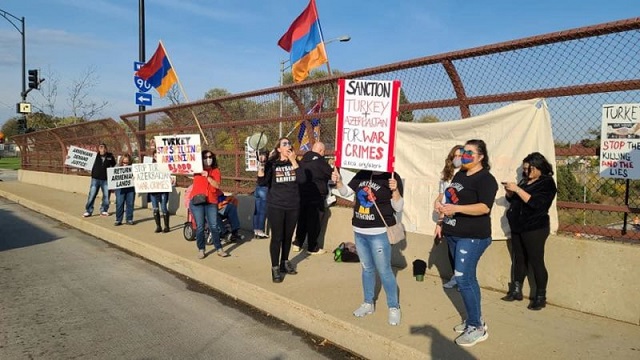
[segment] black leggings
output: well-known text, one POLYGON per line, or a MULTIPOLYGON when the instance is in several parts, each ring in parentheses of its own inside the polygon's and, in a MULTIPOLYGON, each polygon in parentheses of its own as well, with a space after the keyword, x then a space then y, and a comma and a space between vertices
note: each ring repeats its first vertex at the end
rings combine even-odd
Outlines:
POLYGON ((298 218, 299 209, 293 209, 289 210, 274 208, 269 206, 267 210, 267 215, 271 231, 270 250, 271 264, 273 267, 281 265, 288 259, 291 247, 293 234, 295 229, 298 218))
POLYGON ((512 233, 513 267, 513 280, 522 283, 527 273, 527 266, 530 265, 534 273, 536 288, 546 290, 548 279, 548 273, 545 265, 544 256, 544 250, 546 241, 550 232, 549 226, 541 229, 519 233, 512 233))

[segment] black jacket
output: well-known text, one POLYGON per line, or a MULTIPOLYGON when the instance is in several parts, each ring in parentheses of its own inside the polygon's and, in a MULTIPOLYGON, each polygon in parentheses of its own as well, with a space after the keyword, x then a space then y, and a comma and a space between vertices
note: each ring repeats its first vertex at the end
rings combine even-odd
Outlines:
POLYGON ((519 233, 541 229, 550 226, 550 220, 548 211, 556 195, 557 191, 556 185, 554 179, 550 176, 541 176, 538 180, 529 185, 524 181, 518 185, 532 197, 525 204, 517 194, 505 198, 512 204, 507 211, 507 218, 512 232, 519 233))
POLYGON ((101 156, 98 152, 98 154, 92 168, 91 177, 96 179, 103 180, 107 180, 107 168, 116 166, 116 159, 112 153, 106 152, 104 156, 101 156))
POLYGON ((333 169, 325 160, 323 156, 312 151, 306 152, 300 162, 301 167, 305 173, 306 181, 299 186, 300 196, 301 203, 323 202, 329 191, 327 182, 331 179, 333 169))

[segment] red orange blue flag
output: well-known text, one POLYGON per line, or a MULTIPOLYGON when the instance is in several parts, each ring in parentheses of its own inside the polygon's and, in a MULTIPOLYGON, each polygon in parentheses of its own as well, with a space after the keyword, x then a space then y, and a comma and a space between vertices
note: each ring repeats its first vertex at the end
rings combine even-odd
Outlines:
MULTIPOLYGON (((297 137, 298 143, 298 151, 307 151, 311 150, 312 144, 310 140, 309 133, 311 132, 315 142, 320 140, 320 136, 321 124, 320 118, 312 118, 309 122, 311 126, 311 131, 307 131, 307 122, 303 120, 299 121, 299 128, 297 137)), ((307 114, 316 114, 322 112, 323 105, 324 101, 324 95, 316 102, 316 104, 307 111, 307 114)))
POLYGON ((164 97, 169 90, 177 81, 177 76, 170 62, 162 42, 160 42, 154 54, 136 73, 137 76, 145 80, 158 91, 160 97, 164 97))
POLYGON ((290 61, 292 68, 292 74, 295 82, 300 82, 307 78, 309 71, 327 62, 328 60, 324 44, 324 40, 316 7, 315 0, 310 0, 309 4, 290 26, 288 30, 279 40, 278 44, 281 48, 290 53, 290 61))

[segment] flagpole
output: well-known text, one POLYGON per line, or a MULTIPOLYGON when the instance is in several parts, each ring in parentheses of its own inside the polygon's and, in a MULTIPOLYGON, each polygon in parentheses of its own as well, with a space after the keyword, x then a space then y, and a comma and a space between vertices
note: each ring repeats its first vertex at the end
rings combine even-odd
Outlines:
MULTIPOLYGON (((181 83, 175 67, 173 66, 169 56, 162 42, 162 40, 160 40, 160 46, 162 46, 164 53, 176 76, 176 80, 181 91, 184 97, 186 102, 190 102, 189 101, 188 97, 181 83)), ((200 132, 200 133, 204 140, 207 145, 209 144, 207 138, 204 133, 200 123, 196 115, 192 109, 190 109, 191 114, 192 114, 200 132)))
MULTIPOLYGON (((325 46, 324 36, 320 24, 318 20, 317 25, 320 34, 321 42, 323 46, 326 59, 327 59, 326 65, 329 77, 330 76, 332 76, 331 67, 330 69, 328 53, 325 46)), ((316 4, 315 5, 315 0, 310 0, 314 2, 314 4, 313 8, 315 12, 315 15, 316 19, 319 19, 319 15, 316 4)))

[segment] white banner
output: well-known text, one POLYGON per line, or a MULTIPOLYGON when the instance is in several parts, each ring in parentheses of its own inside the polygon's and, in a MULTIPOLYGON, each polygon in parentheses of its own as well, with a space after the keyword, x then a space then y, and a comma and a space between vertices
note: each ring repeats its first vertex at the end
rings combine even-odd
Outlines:
POLYGON ((144 163, 140 164, 132 164, 132 168, 134 177, 135 193, 141 193, 170 192, 172 191, 172 175, 158 163, 144 163))
POLYGON ((132 166, 119 166, 115 167, 107 168, 107 173, 108 187, 110 190, 129 187, 134 186, 134 176, 132 170, 132 166))
POLYGON ((70 146, 67 153, 67 156, 64 163, 65 165, 86 170, 91 171, 97 156, 96 152, 88 150, 74 146, 70 146))
POLYGON ((600 176, 606 178, 635 179, 640 179, 640 104, 606 104, 602 106, 601 143, 600 166, 600 176))
POLYGON ((190 174, 202 172, 202 163, 200 135, 196 134, 162 136, 154 136, 158 163, 165 164, 172 174, 190 174))

